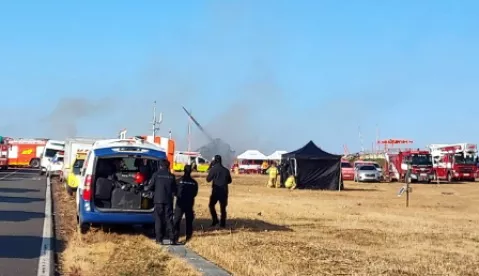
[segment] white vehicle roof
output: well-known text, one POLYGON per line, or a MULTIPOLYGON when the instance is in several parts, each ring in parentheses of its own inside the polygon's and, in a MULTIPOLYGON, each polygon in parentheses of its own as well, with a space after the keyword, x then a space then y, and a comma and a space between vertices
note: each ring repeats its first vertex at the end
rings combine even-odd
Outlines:
POLYGON ((65 141, 57 140, 49 140, 48 139, 47 144, 65 144, 65 141))
POLYGON ((103 148, 119 147, 124 146, 133 146, 146 149, 156 150, 160 150, 164 151, 166 150, 156 144, 148 142, 144 140, 136 138, 132 138, 128 139, 109 139, 96 141, 93 145, 92 150, 103 148))

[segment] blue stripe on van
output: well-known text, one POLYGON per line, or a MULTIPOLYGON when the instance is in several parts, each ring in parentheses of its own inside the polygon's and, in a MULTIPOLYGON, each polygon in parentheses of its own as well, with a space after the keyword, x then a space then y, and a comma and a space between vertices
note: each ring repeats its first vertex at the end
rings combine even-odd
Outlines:
MULTIPOLYGON (((112 149, 119 149, 120 147, 115 147, 111 148, 105 148, 95 149, 94 151, 94 155, 99 157, 112 156, 118 155, 121 154, 132 154, 142 156, 155 158, 166 159, 166 153, 163 151, 158 150, 146 149, 144 150, 148 150, 144 152, 132 151, 121 151, 119 152, 112 149)), ((132 148, 132 149, 136 149, 136 147, 121 147, 123 149, 132 148)))

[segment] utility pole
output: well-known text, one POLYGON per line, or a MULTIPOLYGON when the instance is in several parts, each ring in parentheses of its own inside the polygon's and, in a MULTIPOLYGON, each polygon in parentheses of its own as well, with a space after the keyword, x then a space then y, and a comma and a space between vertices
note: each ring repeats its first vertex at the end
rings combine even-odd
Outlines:
POLYGON ((156 136, 156 132, 160 130, 160 127, 159 127, 162 121, 162 113, 159 114, 159 118, 157 118, 156 113, 156 101, 154 101, 153 112, 152 132, 153 137, 153 141, 155 141, 156 136))

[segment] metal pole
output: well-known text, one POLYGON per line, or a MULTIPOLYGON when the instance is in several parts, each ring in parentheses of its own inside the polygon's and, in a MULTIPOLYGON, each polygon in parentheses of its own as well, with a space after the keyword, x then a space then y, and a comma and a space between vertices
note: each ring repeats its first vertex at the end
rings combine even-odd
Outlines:
POLYGON ((152 131, 153 141, 155 141, 156 131, 156 101, 154 101, 153 112, 153 118, 152 131))
POLYGON ((159 126, 161 124, 162 120, 162 113, 160 113, 160 115, 158 119, 157 120, 156 111, 156 101, 154 101, 153 111, 153 115, 152 130, 153 142, 155 141, 156 135, 156 131, 160 129, 159 126))
POLYGON ((408 168, 406 180, 406 207, 409 207, 409 200, 410 184, 410 178, 411 170, 411 166, 412 165, 408 164, 408 168))
MULTIPOLYGON (((187 136, 188 142, 188 152, 191 152, 191 119, 192 118, 188 117, 188 138, 187 136)), ((190 112, 192 115, 192 111, 190 108, 190 112)))

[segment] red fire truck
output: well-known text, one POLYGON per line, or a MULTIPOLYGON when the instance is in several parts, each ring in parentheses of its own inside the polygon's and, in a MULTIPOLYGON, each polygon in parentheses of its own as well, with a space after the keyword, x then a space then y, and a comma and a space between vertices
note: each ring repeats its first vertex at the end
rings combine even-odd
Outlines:
POLYGON ((4 170, 8 169, 8 153, 9 147, 7 143, 7 139, 3 138, 5 137, 0 137, 0 170, 4 170))
POLYGON ((430 183, 434 178, 434 173, 432 161, 432 157, 429 151, 420 149, 414 150, 409 149, 407 150, 401 150, 397 152, 391 151, 387 152, 386 155, 387 166, 388 172, 386 172, 389 176, 389 180, 404 181, 405 179, 406 175, 409 165, 411 167, 410 180, 412 182, 425 182, 430 183))
POLYGON ((477 148, 476 144, 462 143, 456 144, 433 144, 429 146, 433 159, 433 164, 436 178, 440 180, 445 180, 449 182, 466 180, 470 181, 474 181, 477 176, 477 168, 476 164, 477 158, 477 148))

